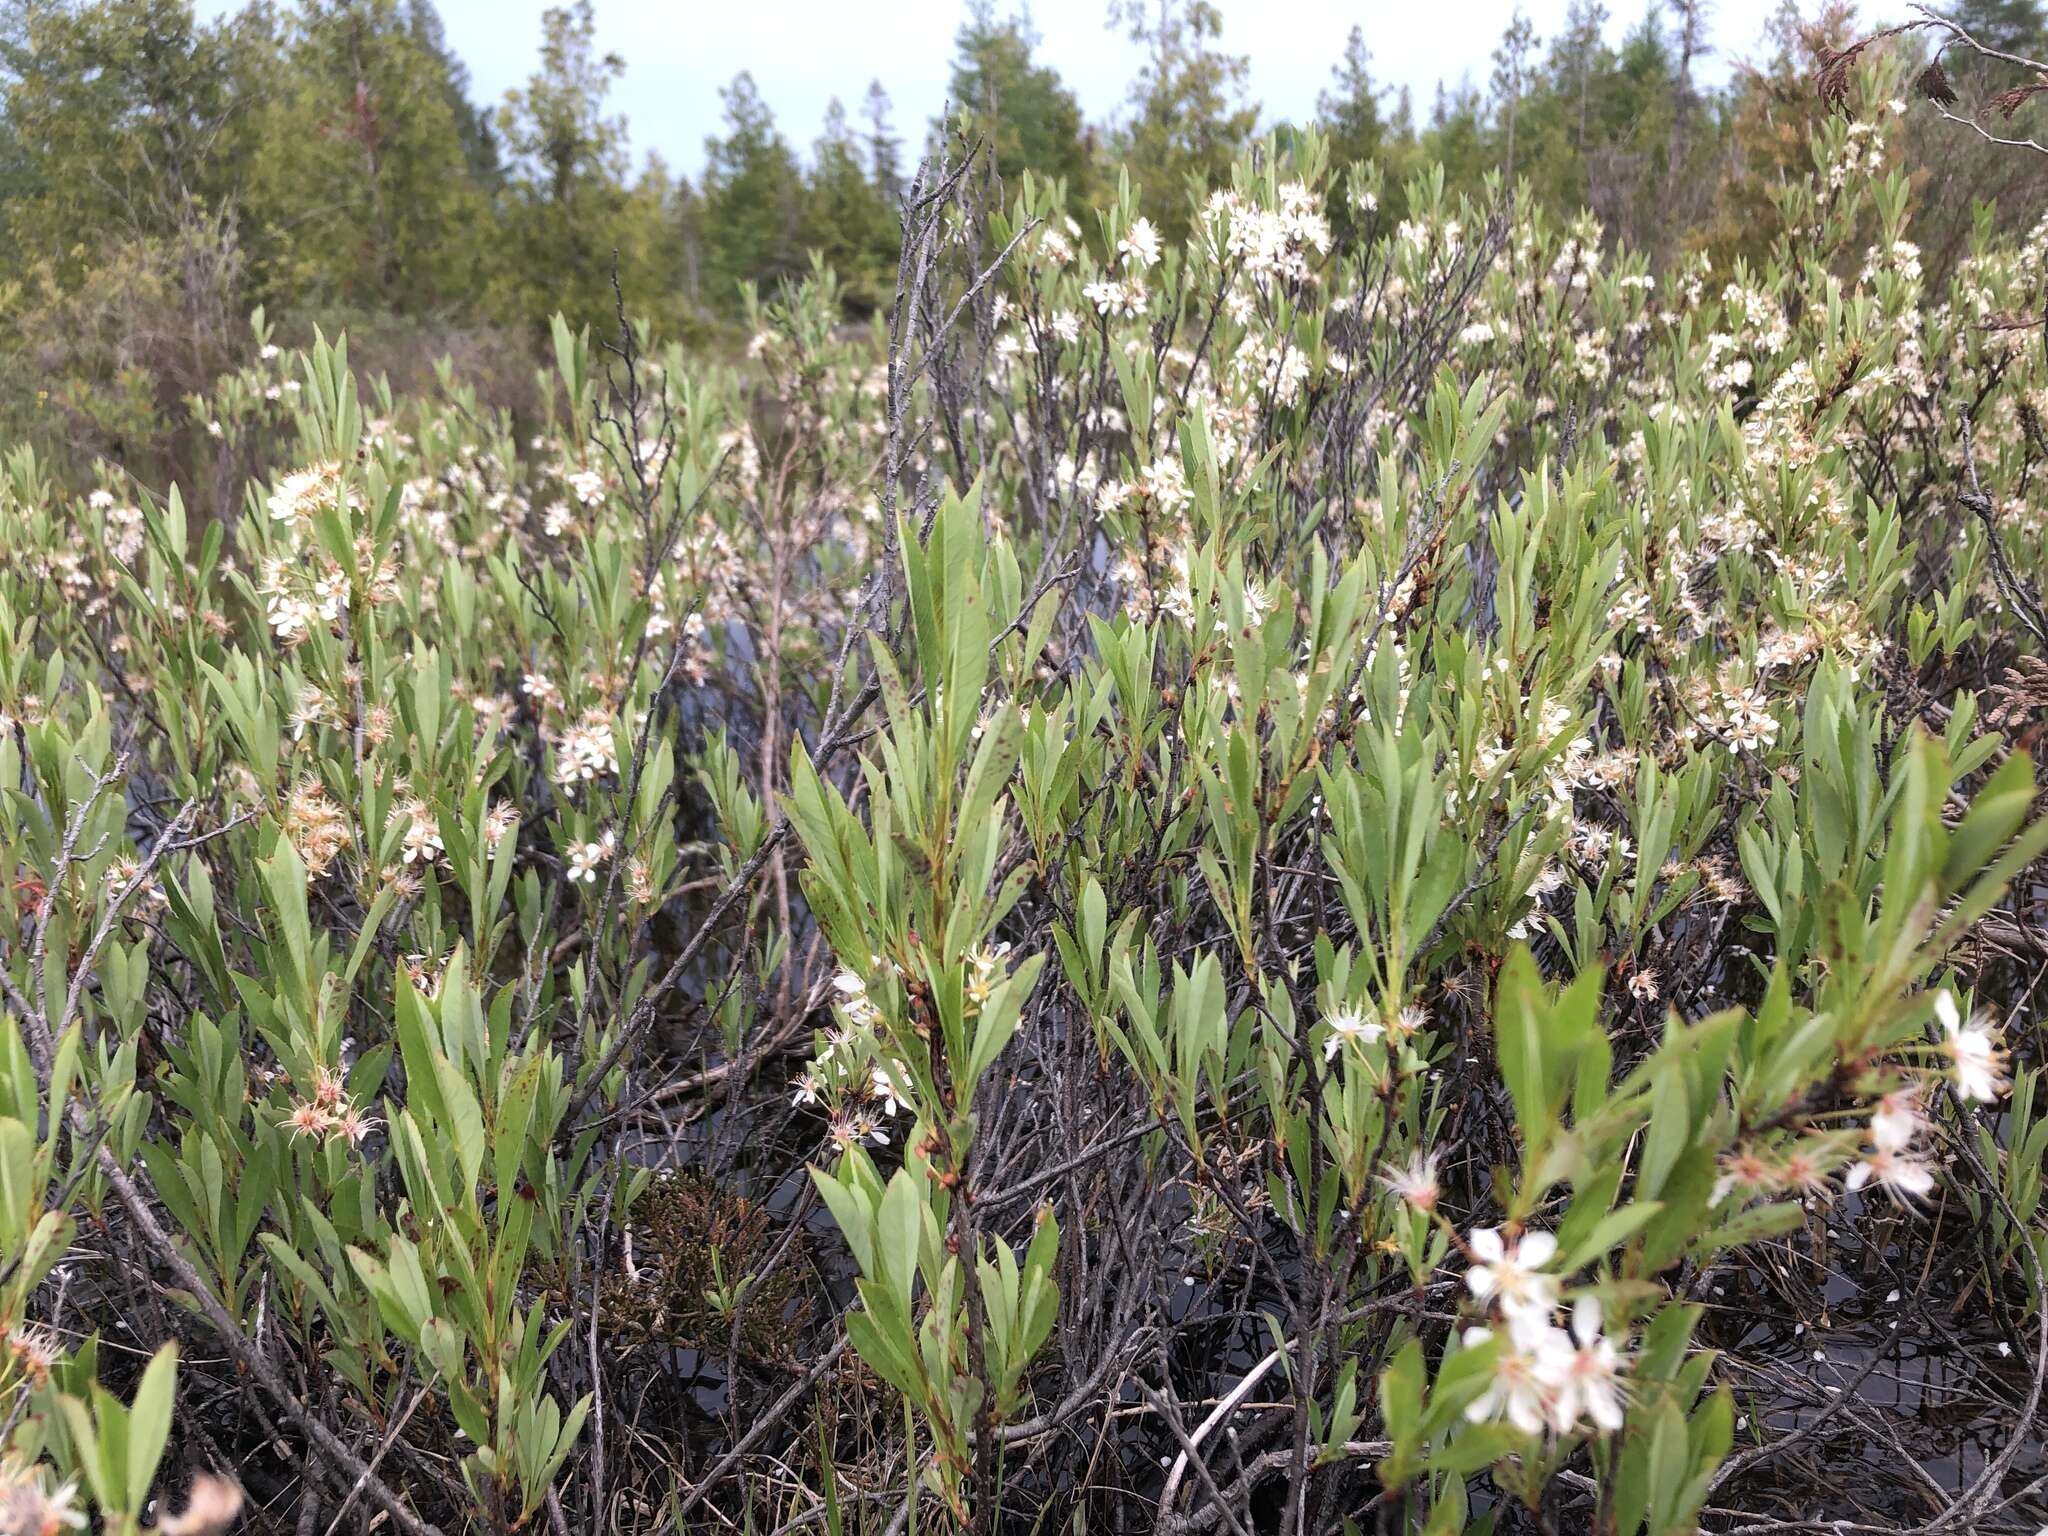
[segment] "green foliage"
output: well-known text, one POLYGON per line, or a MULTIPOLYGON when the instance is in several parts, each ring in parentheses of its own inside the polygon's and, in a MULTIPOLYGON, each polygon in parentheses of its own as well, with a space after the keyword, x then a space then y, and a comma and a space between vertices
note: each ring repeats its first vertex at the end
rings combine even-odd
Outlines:
POLYGON ((1098 172, 1078 101, 1052 68, 1033 61, 1038 39, 1022 14, 998 22, 992 0, 975 0, 956 40, 957 53, 947 94, 966 130, 988 144, 989 162, 1008 183, 1028 172, 1063 184, 1076 205, 1091 200, 1098 172))
MULTIPOLYGON (((886 155, 834 119, 808 178, 742 82, 701 210, 734 234, 712 268, 755 336, 743 368, 613 323, 599 285, 563 292, 519 433, 450 367, 423 393, 359 377, 342 339, 284 350, 257 310, 249 351, 186 402, 222 445, 208 500, 21 447, 0 466, 0 1316, 8 1497, 76 1479, 111 1529, 136 1529, 166 1461, 226 1442, 309 1524, 359 1500, 400 1529, 691 1528, 704 1521, 989 1529, 1011 1503, 1049 1528, 1123 1514, 1237 1525, 1277 1498, 1304 1531, 1369 1518, 1455 1534, 1522 1519, 1602 1532, 1687 1533, 1726 1498, 1744 1360, 1701 1296, 1875 1229, 1956 1247, 1987 1315, 1943 1323, 1970 1349, 2044 1301, 2039 1070, 1971 1001, 2004 996, 1986 936, 2035 933, 2024 901, 2048 841, 2024 744, 2042 710, 2037 345, 1984 317, 2042 310, 2040 263, 1987 225, 1945 285, 1908 242, 1914 188, 1886 159, 1891 107, 1817 124, 1756 264, 1677 254, 1658 271, 1587 217, 1472 200, 1441 168, 1390 186, 1307 127, 1229 157, 1246 128, 1209 8, 1147 12, 1152 62, 1125 176, 1083 225, 1080 179, 915 173, 899 302, 865 333, 845 313, 879 301, 886 155), (725 1371, 715 1462, 642 1433, 685 1353, 725 1371), (1094 1446, 1128 1435, 1154 1482, 1098 1483, 1094 1446), (1982 532, 1956 533, 1953 492, 1983 485, 1982 532), (87 1227, 126 1263, 65 1269, 87 1227), (1943 1207, 1978 1218, 1981 1250, 1955 1245, 1943 1207), (771 245, 791 281, 743 289, 771 245)), ((590 10, 551 13, 545 67, 503 118, 505 194, 559 252, 514 254, 512 282, 632 223, 590 10)), ((441 55, 401 13, 367 6, 293 23, 364 48, 381 92, 431 84, 441 55)), ((962 67, 1013 70, 1048 112, 982 103, 1015 132, 1066 132, 1020 32, 976 15, 962 67)), ((446 100, 398 166, 315 165, 361 195, 479 157, 446 100)), ((1518 162, 1565 129, 1526 35, 1507 51, 1518 162)), ((1558 56, 1585 104, 1630 69, 1581 11, 1558 56)), ((387 254, 455 238, 430 207, 383 226, 336 221, 387 254)), ((1340 78, 1345 132, 1385 134, 1360 47, 1340 78)))
POLYGON ((1145 61, 1130 90, 1131 118, 1119 134, 1118 156, 1134 182, 1145 191, 1145 211, 1169 233, 1179 238, 1189 229, 1188 198, 1223 181, 1257 124, 1257 108, 1243 99, 1250 61, 1220 49, 1222 15, 1209 0, 1119 0, 1111 6, 1111 22, 1125 26, 1132 41, 1143 49, 1145 61))

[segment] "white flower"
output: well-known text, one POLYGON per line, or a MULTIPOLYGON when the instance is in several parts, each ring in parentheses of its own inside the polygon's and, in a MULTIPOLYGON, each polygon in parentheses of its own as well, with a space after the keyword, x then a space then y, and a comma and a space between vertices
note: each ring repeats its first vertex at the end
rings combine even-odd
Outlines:
POLYGON ((619 769, 612 723, 600 714, 593 714, 563 731, 557 743, 558 751, 554 775, 556 782, 567 787, 592 780, 604 774, 616 774, 619 769))
POLYGON ((1274 607, 1274 598, 1267 588, 1255 579, 1247 577, 1243 589, 1243 599, 1246 612, 1247 623, 1254 625, 1262 622, 1274 607))
POLYGON ((1164 513, 1172 516, 1192 504, 1192 493, 1189 488, 1184 467, 1178 459, 1169 457, 1156 460, 1142 471, 1140 481, 1145 493, 1154 499, 1164 513))
MULTIPOLYGON (((1539 1372, 1537 1358, 1511 1335, 1504 1343, 1488 1388, 1465 1409, 1467 1419, 1476 1423, 1504 1416, 1517 1428, 1531 1435, 1544 1431, 1551 1391, 1539 1372)), ((1475 1327, 1467 1330, 1463 1337, 1466 1348, 1480 1347, 1492 1341, 1495 1336, 1489 1328, 1475 1327)))
POLYGON ((1601 1308, 1596 1298, 1585 1297, 1573 1307, 1570 1337, 1562 1329, 1550 1328, 1537 1348, 1538 1371, 1555 1392, 1550 1407, 1552 1425, 1559 1434, 1568 1433, 1587 1417, 1602 1431, 1612 1432, 1622 1428, 1624 1391, 1620 1380, 1621 1358, 1613 1343, 1603 1334, 1601 1308))
POLYGON ((0 1485, 0 1531, 35 1536, 59 1536, 63 1532, 88 1526, 86 1511, 76 1507, 78 1486, 75 1481, 57 1485, 46 1467, 10 1471, 0 1485))
POLYGON ((1347 1006, 1331 1014, 1326 1021, 1329 1031, 1324 1047, 1326 1061, 1333 1059, 1346 1042, 1355 1042, 1362 1045, 1377 1041, 1384 1033, 1383 1025, 1366 1017, 1357 1007, 1347 1006))
POLYGON ((1923 1160, 1901 1153, 1879 1148, 1848 1170, 1844 1183, 1852 1191, 1873 1183, 1890 1195, 1896 1203, 1906 1203, 1928 1196, 1934 1187, 1933 1171, 1923 1160))
POLYGON ((905 1102, 897 1087, 895 1074, 877 1062, 871 1070, 870 1095, 879 1102, 884 1115, 893 1117, 905 1113, 905 1102))
POLYGON ((1510 1251, 1497 1228, 1476 1229, 1471 1236, 1471 1249, 1480 1262, 1469 1268, 1466 1278, 1471 1293, 1482 1302, 1497 1301, 1510 1318, 1527 1314, 1547 1315, 1557 1304, 1556 1279, 1538 1271, 1557 1254, 1557 1240, 1546 1232, 1526 1232, 1510 1251))
POLYGON ((871 1029, 881 1022, 881 1014, 869 995, 865 982, 859 974, 847 968, 838 973, 833 984, 839 996, 839 1004, 848 1019, 855 1027, 871 1029))
POLYGON ((1981 1014, 1974 1014, 1964 1022, 1953 994, 1945 990, 1937 994, 1935 1011, 1947 1035, 1940 1049, 1952 1059, 1953 1087, 1959 1100, 1995 1103, 2009 1086, 2005 1077, 2005 1053, 1997 1046, 1981 1014))
POLYGON ((1774 744, 1779 730, 1778 722, 1759 701, 1747 696, 1736 700, 1729 708, 1727 714, 1730 744, 1739 752, 1752 753, 1766 750, 1774 744))
POLYGON ((444 851, 443 840, 431 815, 423 806, 412 813, 402 841, 401 858, 403 863, 434 863, 444 851))
POLYGON ((1111 317, 1118 315, 1136 316, 1143 312, 1149 298, 1144 282, 1133 276, 1122 281, 1105 278, 1086 285, 1082 294, 1102 316, 1111 317))
MULTIPOLYGON (((283 477, 267 502, 269 514, 275 522, 292 522, 338 503, 342 472, 337 465, 325 464, 292 472, 283 477)), ((352 494, 349 505, 355 505, 352 494)))
POLYGON ((588 842, 570 845, 568 862, 568 878, 574 883, 594 884, 596 877, 596 869, 606 858, 610 850, 605 842, 588 842))
POLYGON ((310 621, 318 615, 304 600, 280 594, 271 596, 267 601, 267 621, 279 640, 289 643, 296 643, 305 639, 308 633, 310 621))
POLYGON ((1417 1210, 1427 1212, 1435 1207, 1440 1193, 1437 1175, 1438 1153, 1426 1153, 1414 1152, 1405 1166, 1390 1169, 1379 1176, 1379 1182, 1399 1198, 1417 1210))
POLYGON ((1925 1120, 1920 1108, 1918 1090, 1909 1086, 1884 1096, 1873 1114, 1869 1130, 1869 1138, 1873 1146, 1882 1151, 1895 1153, 1904 1152, 1913 1145, 1925 1127, 1925 1120))
POLYGON ((348 593, 348 579, 346 574, 337 569, 324 574, 313 583, 313 595, 318 601, 312 604, 315 612, 326 622, 333 623, 339 616, 348 593))
POLYGON ((1121 252, 1135 261, 1140 268, 1149 268, 1159 261, 1162 248, 1160 235, 1149 219, 1141 216, 1134 221, 1118 248, 1121 252))

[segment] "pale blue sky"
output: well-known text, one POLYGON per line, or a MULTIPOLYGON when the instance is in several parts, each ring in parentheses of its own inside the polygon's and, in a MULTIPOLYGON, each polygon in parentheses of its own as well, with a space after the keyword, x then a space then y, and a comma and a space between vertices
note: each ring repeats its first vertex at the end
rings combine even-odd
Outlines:
MULTIPOLYGON (((636 153, 652 149, 693 178, 702 166, 704 137, 721 129, 719 90, 741 69, 749 69, 788 139, 806 153, 833 95, 856 115, 870 79, 880 78, 894 100, 897 133, 914 142, 944 102, 955 35, 967 11, 962 0, 594 0, 600 44, 628 62, 613 104, 628 117, 636 153)), ((1353 24, 1363 27, 1379 79, 1413 89, 1418 115, 1427 111, 1438 81, 1486 83, 1492 52, 1513 11, 1510 0, 1220 0, 1226 47, 1251 56, 1251 95, 1268 121, 1309 115, 1353 24)), ((1118 113, 1138 60, 1136 47, 1105 26, 1106 0, 1038 0, 1030 12, 1042 39, 1039 57, 1059 70, 1093 121, 1118 113)), ((450 43, 471 70, 473 99, 494 104, 533 69, 545 0, 437 0, 450 43)), ((1722 81, 1736 61, 1764 56, 1763 25, 1780 0, 1711 0, 1707 80, 1722 81)), ((1525 0, 1543 46, 1563 24, 1568 0, 1525 0)), ((1648 0, 1607 0, 1611 37, 1634 25, 1648 0)), ((237 9, 233 0, 198 0, 203 14, 237 9)))

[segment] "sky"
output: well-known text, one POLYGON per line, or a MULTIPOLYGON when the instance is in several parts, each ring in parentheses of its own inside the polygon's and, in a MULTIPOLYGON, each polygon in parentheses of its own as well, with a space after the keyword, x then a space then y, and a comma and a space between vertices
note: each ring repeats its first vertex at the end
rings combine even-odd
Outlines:
MULTIPOLYGON (((652 150, 692 179, 702 170, 704 140, 723 126, 719 89, 741 70, 749 70, 787 139, 806 154, 833 96, 856 118, 870 79, 880 79, 894 101, 896 133, 914 143, 944 105, 956 33, 967 11, 965 0, 594 0, 599 44, 627 61, 611 105, 627 119, 636 156, 652 150)), ((1261 105, 1263 122, 1309 117, 1354 24, 1363 28, 1378 80, 1412 89, 1418 116, 1426 114, 1438 83, 1486 85, 1492 53, 1515 8, 1508 0, 1220 0, 1225 48, 1251 57, 1250 98, 1261 105)), ((1092 122, 1118 114, 1140 58, 1137 46, 1106 26, 1107 0, 1036 0, 1029 12, 1041 39, 1038 57, 1058 70, 1092 122)), ((436 0, 450 45, 470 70, 472 99, 493 105, 534 69, 546 0, 436 0)), ((1705 81, 1719 84, 1739 61, 1763 56, 1762 26, 1780 0, 1711 0, 1705 81)), ((1524 0, 1544 51, 1563 24, 1568 0, 1524 0)), ((1611 39, 1635 24, 1649 0, 1608 0, 1611 39)), ((238 0, 199 0, 202 14, 219 15, 238 8, 238 0)), ((1014 7, 998 0, 999 16, 1014 7)))

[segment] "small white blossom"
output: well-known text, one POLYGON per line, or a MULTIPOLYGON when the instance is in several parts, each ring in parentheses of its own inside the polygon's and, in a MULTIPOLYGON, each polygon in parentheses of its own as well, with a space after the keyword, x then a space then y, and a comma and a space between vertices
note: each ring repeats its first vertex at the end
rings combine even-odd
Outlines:
POLYGON ((1354 1006, 1347 1006, 1332 1013, 1325 1021, 1329 1031, 1324 1044, 1325 1061, 1333 1059, 1346 1043, 1369 1044, 1380 1039, 1384 1033, 1383 1025, 1365 1016, 1364 1012, 1354 1006))
MULTIPOLYGON (((1477 1423, 1504 1417, 1517 1428, 1530 1435, 1542 1434, 1548 1419, 1552 1391, 1540 1372, 1538 1359, 1511 1334, 1504 1342, 1493 1376, 1484 1392, 1465 1408, 1467 1420, 1477 1423)), ((1482 1326, 1468 1329, 1463 1337, 1467 1348, 1481 1347, 1493 1340, 1493 1331, 1482 1326)))
POLYGON ((568 857, 568 877, 572 883, 595 884, 597 867, 604 862, 610 851, 609 844, 599 841, 571 845, 568 857))
POLYGON ((1962 1019, 1954 995, 1945 990, 1937 995, 1935 1009, 1946 1035, 1940 1049, 1951 1059, 1954 1090, 1958 1099, 1966 1102, 1995 1103, 2009 1087, 2005 1074, 2006 1055, 1995 1042, 1981 1014, 1974 1014, 1966 1021, 1962 1019))
POLYGON ((1603 1331, 1601 1306, 1594 1297, 1579 1299, 1572 1311, 1570 1336, 1555 1328, 1549 1329, 1536 1351, 1539 1373, 1555 1393, 1550 1404, 1551 1425, 1560 1434, 1569 1433, 1587 1418, 1601 1431, 1613 1433, 1622 1427, 1624 1395, 1621 1379, 1622 1357, 1603 1331))
POLYGON ((1549 1314, 1557 1304, 1557 1279, 1539 1272, 1557 1253, 1557 1239, 1547 1232, 1527 1232, 1510 1250, 1498 1229, 1484 1228, 1473 1231, 1469 1244, 1478 1261, 1466 1273, 1467 1286, 1480 1302, 1497 1301, 1511 1318, 1519 1314, 1549 1314))
POLYGON ((1933 1170, 1922 1160, 1904 1153, 1876 1148, 1862 1161, 1851 1167, 1845 1177, 1846 1187, 1855 1192, 1872 1183, 1887 1193, 1897 1203, 1907 1203, 1924 1198, 1932 1192, 1934 1185, 1933 1170))
POLYGON ((1158 231, 1148 218, 1142 216, 1134 221, 1118 248, 1141 268, 1150 268, 1159 261, 1162 249, 1162 242, 1158 231))

